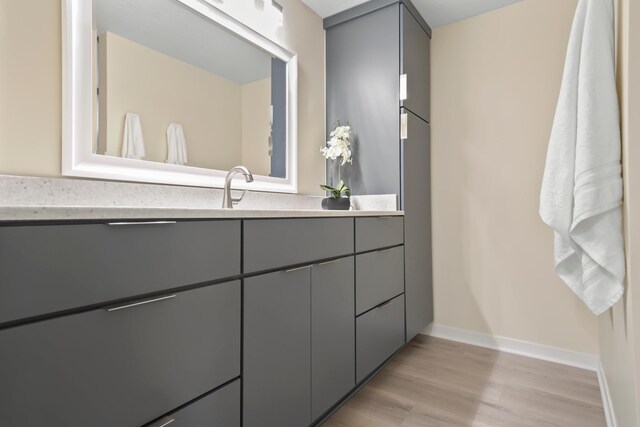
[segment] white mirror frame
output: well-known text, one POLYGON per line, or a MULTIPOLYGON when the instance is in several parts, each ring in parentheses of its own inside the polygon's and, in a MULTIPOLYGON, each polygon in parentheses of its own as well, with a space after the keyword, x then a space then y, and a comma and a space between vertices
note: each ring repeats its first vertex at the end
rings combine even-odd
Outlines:
MULTIPOLYGON (((92 63, 93 54, 92 31, 92 0, 63 0, 62 17, 62 45, 63 67, 62 97, 63 101, 62 152, 62 175, 67 176, 189 186, 223 188, 227 171, 209 169, 93 154, 93 94, 92 63)), ((297 193, 297 55, 237 21, 216 7, 199 0, 176 0, 287 63, 287 85, 286 178, 278 178, 256 175, 253 183, 247 184, 242 180, 234 181, 234 188, 273 192, 297 193)))

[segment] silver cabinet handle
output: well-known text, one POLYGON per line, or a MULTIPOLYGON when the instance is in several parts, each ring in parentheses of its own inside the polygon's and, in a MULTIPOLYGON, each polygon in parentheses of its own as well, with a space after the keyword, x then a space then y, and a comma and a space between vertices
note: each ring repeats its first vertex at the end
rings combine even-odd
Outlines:
POLYGON ((301 270, 307 269, 313 266, 309 265, 306 265, 306 266, 299 267, 291 269, 288 269, 284 271, 287 273, 289 273, 301 270))
POLYGON ((319 263, 316 265, 321 266, 322 266, 335 263, 339 261, 340 261, 340 259, 337 259, 329 261, 319 263))
POLYGON ((108 312, 111 312, 120 310, 134 307, 160 301, 171 299, 176 297, 175 293, 174 295, 169 295, 152 299, 127 304, 110 308, 107 309, 108 312))
POLYGON ((387 301, 382 303, 375 307, 375 309, 382 309, 388 306, 394 301, 395 297, 387 301))
POLYGON ((400 75, 400 100, 402 101, 407 99, 407 74, 404 74, 400 75))
POLYGON ((163 418, 152 424, 148 427, 164 427, 174 422, 176 420, 175 419, 168 417, 163 417, 163 418))
POLYGON ((107 225, 112 226, 120 226, 141 225, 154 225, 171 224, 175 224, 178 222, 176 221, 145 221, 137 222, 132 221, 128 222, 111 222, 107 223, 107 225))
POLYGON ((408 115, 407 113, 403 113, 400 117, 401 121, 400 138, 403 139, 407 139, 408 137, 408 115))

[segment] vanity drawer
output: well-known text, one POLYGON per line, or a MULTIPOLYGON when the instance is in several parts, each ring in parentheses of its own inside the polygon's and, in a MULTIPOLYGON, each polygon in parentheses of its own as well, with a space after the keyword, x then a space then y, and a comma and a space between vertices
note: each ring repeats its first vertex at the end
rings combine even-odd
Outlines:
POLYGON ((382 304, 370 311, 356 318, 356 352, 357 358, 356 362, 357 382, 362 381, 381 364, 398 350, 404 343, 405 334, 404 327, 404 294, 382 304))
POLYGON ((161 291, 172 288, 234 276, 240 274, 240 252, 241 230, 239 221, 186 221, 176 223, 119 225, 97 224, 47 225, 0 227, 0 323, 78 307, 108 302, 161 291))
POLYGON ((147 427, 159 427, 171 425, 173 427, 240 427, 241 400, 240 393, 240 380, 238 379, 220 389, 201 398, 185 407, 166 416, 148 425, 147 427))
POLYGON ((403 244, 404 240, 404 220, 402 216, 387 216, 383 217, 374 217, 356 218, 355 224, 356 244, 356 252, 360 252, 398 245, 403 244))
POLYGON ((404 246, 399 246, 394 248, 362 254, 356 256, 356 315, 358 315, 404 292, 404 246))
POLYGON ((300 219, 283 219, 249 220, 244 221, 244 272, 248 273, 272 269, 345 255, 352 254, 354 250, 354 227, 352 218, 304 218, 300 219))
POLYGON ((241 289, 239 280, 156 298, 153 302, 102 309, 6 329, 0 332, 0 417, 3 426, 34 427, 48 425, 63 426, 122 427, 143 425, 161 416, 170 408, 176 408, 240 375, 241 289))

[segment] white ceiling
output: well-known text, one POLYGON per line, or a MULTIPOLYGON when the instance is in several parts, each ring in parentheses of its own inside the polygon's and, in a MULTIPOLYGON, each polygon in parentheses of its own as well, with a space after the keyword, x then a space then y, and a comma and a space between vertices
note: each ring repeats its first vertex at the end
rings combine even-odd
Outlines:
MULTIPOLYGON (((472 17, 522 0, 412 0, 412 2, 430 26, 435 28, 472 17)), ((324 18, 366 2, 368 0, 301 0, 318 14, 324 18)))
POLYGON ((174 0, 93 0, 94 10, 94 25, 100 34, 109 31, 129 40, 242 85, 271 76, 271 55, 221 27, 178 2, 174 0))

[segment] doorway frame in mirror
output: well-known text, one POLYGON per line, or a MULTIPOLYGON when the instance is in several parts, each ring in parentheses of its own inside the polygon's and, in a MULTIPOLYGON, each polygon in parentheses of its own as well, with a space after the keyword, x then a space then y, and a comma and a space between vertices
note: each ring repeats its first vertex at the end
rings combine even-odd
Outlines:
MULTIPOLYGON (((63 0, 62 7, 62 162, 62 176, 202 187, 223 188, 227 171, 94 154, 93 149, 94 142, 93 119, 94 109, 92 63, 94 59, 92 28, 93 13, 91 0, 63 0)), ((297 55, 261 34, 238 21, 205 0, 176 0, 226 29, 285 62, 287 67, 286 150, 286 178, 255 175, 254 183, 248 184, 240 180, 234 183, 234 188, 271 192, 297 193, 297 55)))

